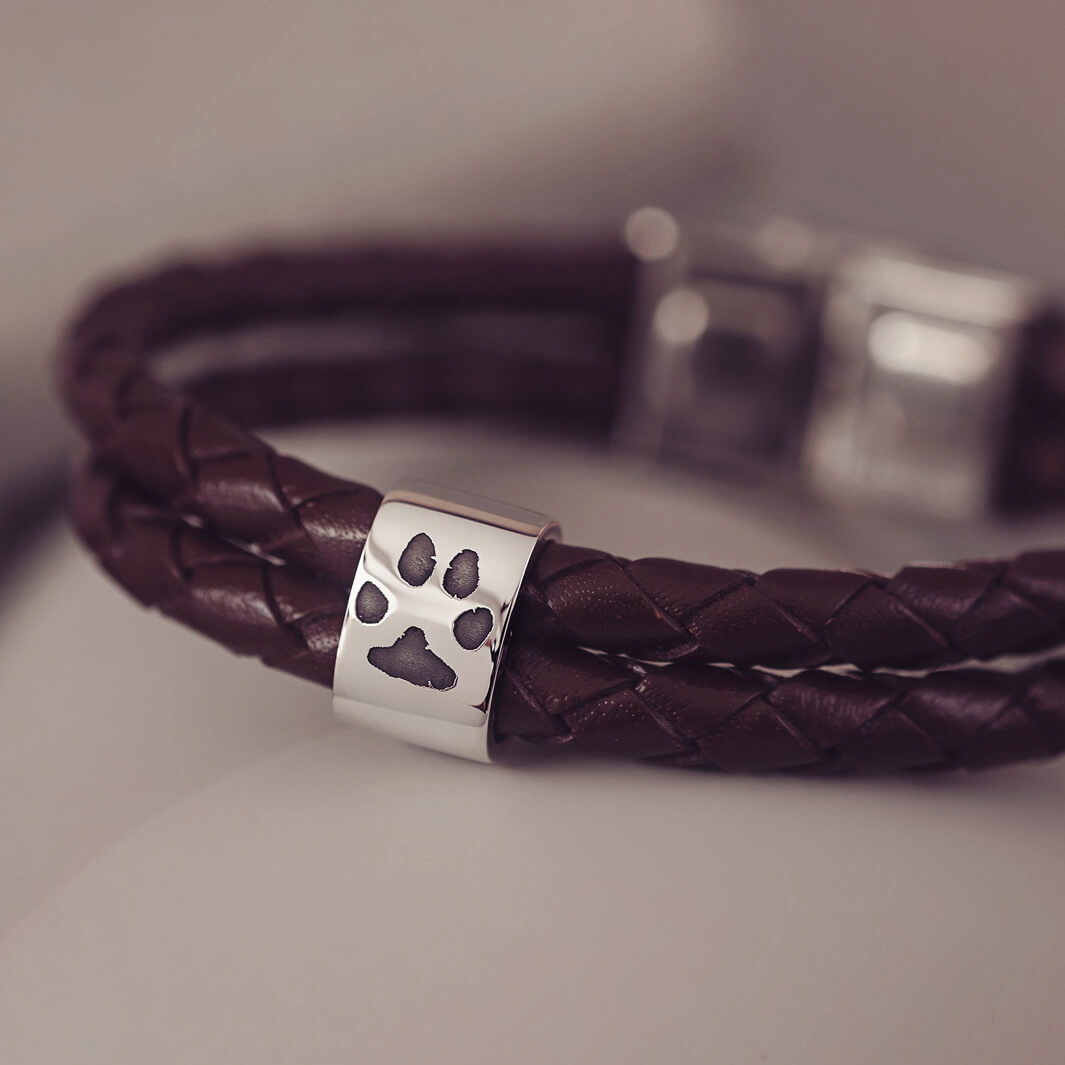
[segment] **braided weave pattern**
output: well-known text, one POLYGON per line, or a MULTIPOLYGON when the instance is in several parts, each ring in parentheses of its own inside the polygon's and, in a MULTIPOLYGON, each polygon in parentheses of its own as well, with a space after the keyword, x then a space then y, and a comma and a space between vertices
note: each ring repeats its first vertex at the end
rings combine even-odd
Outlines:
MULTIPOLYGON (((616 252, 386 252, 370 251, 254 256, 227 263, 173 268, 105 292, 75 324, 62 355, 63 394, 95 453, 72 493, 74 524, 106 569, 139 599, 240 653, 257 655, 269 665, 329 685, 349 585, 380 499, 375 490, 325 474, 278 452, 228 416, 227 403, 250 417, 308 417, 325 410, 477 409, 481 403, 542 418, 562 403, 568 417, 609 409, 632 271, 616 252), (595 316, 612 358, 589 375, 570 374, 565 364, 538 386, 542 363, 481 364, 471 391, 467 375, 438 366, 431 384, 385 363, 337 374, 321 366, 320 382, 347 381, 351 397, 292 389, 293 374, 250 382, 214 376, 212 407, 150 374, 148 357, 169 341, 256 324, 370 309, 394 313, 454 309, 572 309, 595 316)), ((1065 639, 1065 551, 1029 552, 1012 561, 906 568, 895 575, 781 569, 762 574, 662 559, 627 560, 585 548, 549 543, 535 559, 518 605, 516 633, 495 704, 501 734, 680 764, 752 770, 790 768, 873 770, 984 765, 1054 754, 1062 750, 1063 668, 1058 662, 1021 675, 962 670, 916 678, 807 672, 795 677, 713 668, 711 661, 795 669, 847 662, 862 668, 929 668, 1006 653, 1045 650, 1065 639), (670 664, 658 668, 591 654, 583 648, 670 664)))
POLYGON ((76 474, 71 485, 71 517, 78 534, 97 557, 102 567, 144 606, 152 607, 237 653, 257 656, 267 665, 326 686, 331 685, 334 660, 346 604, 346 594, 297 567, 277 566, 181 519, 153 501, 127 479, 114 478, 99 462, 91 462, 76 474))
MULTIPOLYGON (((1011 675, 972 670, 947 671, 920 678, 876 674, 860 676, 807 671, 792 677, 695 665, 654 667, 533 640, 518 640, 506 656, 495 699, 497 734, 541 744, 573 746, 594 753, 735 771, 804 770, 823 772, 881 772, 911 769, 978 768, 1025 759, 1049 757, 1065 751, 1065 661, 1052 662, 1040 669, 1011 675)), ((85 469, 75 481, 72 496, 75 525, 109 572, 140 600, 241 654, 255 654, 265 663, 329 687, 346 603, 341 591, 294 567, 276 566, 175 517, 97 466, 85 469)))
MULTIPOLYGON (((198 517, 226 536, 313 572, 343 588, 350 580, 381 497, 374 489, 329 475, 276 452, 248 430, 149 375, 144 359, 150 345, 177 333, 272 316, 348 309, 362 299, 374 306, 426 301, 535 299, 605 309, 618 304, 625 289, 623 277, 599 264, 576 296, 572 278, 547 282, 526 264, 518 274, 530 287, 502 283, 507 273, 491 261, 456 277, 440 269, 433 257, 415 261, 410 290, 402 284, 399 265, 368 253, 354 258, 295 260, 266 256, 220 266, 175 268, 107 294, 75 325, 65 359, 65 395, 97 450, 157 498, 198 517), (486 271, 494 286, 483 292, 486 271)), ((777 570, 763 574, 663 559, 628 560, 571 545, 551 545, 528 576, 523 614, 528 634, 653 661, 699 661, 796 668, 845 663, 864 668, 935 668, 960 661, 1047 650, 1065 640, 1065 551, 1030 552, 1011 561, 905 568, 891 578, 869 573, 777 570)), ((542 366, 523 376, 511 366, 480 364, 459 375, 409 373, 400 381, 385 365, 358 380, 362 409, 425 409, 429 395, 443 408, 460 405, 448 382, 477 380, 487 405, 530 402, 530 377, 545 377, 542 366)), ((536 400, 537 413, 549 410, 565 373, 552 376, 536 400)))
POLYGON ((525 587, 527 631, 534 636, 654 661, 695 661, 796 668, 846 663, 862 668, 932 668, 970 659, 989 659, 1003 654, 1036 652, 1059 645, 1065 638, 1065 551, 1032 551, 1009 561, 970 562, 951 566, 907 566, 890 578, 871 573, 782 569, 761 574, 665 559, 628 560, 572 545, 554 544, 537 559, 525 587))
MULTIPOLYGON (((627 304, 631 270, 614 249, 567 254, 567 249, 510 251, 486 249, 457 257, 442 250, 391 252, 373 248, 345 253, 306 255, 259 255, 216 264, 186 264, 108 290, 74 323, 61 363, 63 394, 98 455, 113 463, 154 497, 183 512, 194 514, 221 533, 343 585, 349 583, 381 496, 371 488, 324 474, 297 460, 281 456, 251 432, 151 376, 146 361, 155 346, 187 336, 254 323, 371 309, 395 313, 436 308, 561 308, 597 313, 606 323, 609 339, 616 347, 620 310, 627 304)), ((394 367, 347 378, 347 386, 362 394, 363 408, 382 411, 483 404, 505 409, 528 401, 529 371, 499 360, 495 365, 451 366, 451 374, 397 373, 394 367)), ((566 395, 567 366, 548 376, 540 363, 530 371, 549 378, 534 410, 544 410, 559 392, 566 395)), ((312 397, 303 416, 317 414, 312 397)))
POLYGON ((843 674, 809 670, 793 676, 702 666, 651 667, 569 648, 531 642, 514 648, 507 660, 496 710, 499 731, 534 742, 572 744, 593 753, 732 771, 799 770, 821 772, 881 773, 920 769, 979 768, 1058 755, 1065 749, 1065 661, 1054 661, 1030 672, 1011 674, 969 669, 934 673, 918 678, 884 674, 843 674))
MULTIPOLYGON (((371 251, 347 256, 260 256, 223 265, 174 268, 107 293, 76 323, 65 361, 65 394, 99 453, 172 508, 194 514, 225 535, 316 573, 343 588, 350 580, 381 496, 373 489, 324 474, 295 459, 281 456, 252 433, 149 376, 144 360, 150 345, 177 334, 268 317, 348 310, 356 303, 404 307, 445 302, 564 304, 605 309, 615 307, 625 289, 623 276, 607 262, 594 262, 582 284, 557 271, 557 260, 520 260, 521 269, 503 270, 497 256, 474 256, 471 263, 431 254, 406 259, 371 251)), ((1062 643, 1065 614, 1065 551, 1033 552, 1010 562, 906 568, 891 578, 848 572, 781 570, 761 574, 662 559, 624 560, 599 551, 552 544, 528 577, 524 615, 529 634, 655 661, 714 661, 787 668, 849 663, 864 668, 931 668, 969 659, 1044 650, 1062 643)), ((366 375, 367 408, 415 405, 427 389, 447 407, 446 379, 409 373, 397 393, 396 375, 366 375)), ((523 396, 529 385, 504 366, 492 377, 482 366, 474 376, 496 404, 514 381, 523 396)))

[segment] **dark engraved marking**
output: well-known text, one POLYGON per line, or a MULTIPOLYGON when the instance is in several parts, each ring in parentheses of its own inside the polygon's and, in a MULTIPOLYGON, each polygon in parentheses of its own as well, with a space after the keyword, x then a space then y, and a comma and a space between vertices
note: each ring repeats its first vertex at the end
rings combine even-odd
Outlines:
POLYGON ((479 583, 478 554, 470 549, 465 549, 454 556, 446 572, 442 582, 445 591, 450 595, 459 599, 464 599, 475 591, 479 583))
POLYGON ((369 650, 368 657, 370 664, 394 678, 404 680, 412 684, 438 690, 447 690, 457 685, 456 673, 428 648, 425 633, 419 627, 410 627, 395 642, 391 647, 374 647, 369 650))
POLYGON ((482 645, 493 627, 493 617, 491 611, 486 608, 481 607, 465 611, 454 621, 453 632, 456 640, 460 646, 467 650, 474 650, 482 645))
POLYGON ((436 563, 434 542, 424 533, 419 533, 412 538, 402 553, 397 568, 400 576, 409 585, 419 587, 427 581, 433 572, 436 563))
POLYGON ((365 581, 359 591, 356 598, 355 609, 358 620, 366 624, 377 624, 385 617, 388 607, 388 602, 382 591, 372 581, 365 581))

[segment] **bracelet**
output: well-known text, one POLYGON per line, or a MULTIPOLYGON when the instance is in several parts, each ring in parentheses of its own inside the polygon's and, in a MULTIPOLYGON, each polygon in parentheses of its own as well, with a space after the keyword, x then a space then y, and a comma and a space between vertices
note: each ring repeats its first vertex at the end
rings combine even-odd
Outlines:
MULTIPOLYGON (((571 246, 373 247, 249 255, 222 262, 185 263, 111 286, 77 317, 62 347, 62 395, 92 449, 71 487, 75 528, 106 570, 136 598, 238 652, 326 686, 333 685, 345 626, 363 624, 357 603, 382 498, 374 489, 331 476, 272 449, 249 427, 310 418, 374 413, 483 411, 606 434, 626 386, 623 350, 642 282, 639 259, 619 244, 571 246), (489 343, 459 329, 460 343, 437 345, 434 330, 407 338, 404 351, 350 357, 323 344, 323 355, 299 359, 284 346, 285 329, 340 330, 355 318, 385 330, 443 317, 486 316, 495 324, 489 343), (244 331, 269 326, 281 331, 280 356, 265 366, 212 364, 178 386, 162 372, 181 344, 209 337, 222 350, 244 331), (580 333, 562 357, 538 344, 500 343, 514 323, 532 319, 580 333)), ((398 616, 424 636, 440 603, 455 608, 439 621, 459 641, 458 616, 484 610, 493 616, 483 633, 468 621, 469 658, 489 663, 471 706, 488 744, 510 738, 672 764, 735 770, 879 771, 984 766, 1056 755, 1065 749, 1065 662, 1051 661, 1017 673, 943 666, 1006 654, 1046 651, 1065 641, 1065 550, 1027 552, 1011 560, 907 567, 892 577, 843 571, 777 570, 762 574, 665 559, 630 560, 536 536, 509 574, 521 594, 485 590, 469 573, 487 573, 495 556, 466 546, 443 549, 457 522, 479 513, 479 537, 501 528, 500 517, 459 506, 421 554, 412 531, 406 577, 398 542, 372 581, 361 612, 388 623, 418 598, 403 591, 425 585, 425 616, 398 616), (920 677, 870 671, 935 669, 920 677)), ((415 637, 395 651, 402 633, 372 668, 418 699, 461 689, 467 677, 446 654, 424 656, 436 643, 415 637), (414 644, 422 672, 410 672, 414 644)), ((428 710, 395 707, 395 720, 434 719, 428 710)))

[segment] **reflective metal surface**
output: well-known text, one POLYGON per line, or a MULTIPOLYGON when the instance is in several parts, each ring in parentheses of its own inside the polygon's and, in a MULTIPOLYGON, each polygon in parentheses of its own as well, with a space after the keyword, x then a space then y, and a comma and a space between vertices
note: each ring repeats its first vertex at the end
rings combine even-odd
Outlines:
POLYGON ((803 472, 814 491, 835 501, 893 505, 949 518, 975 517, 989 509, 1020 351, 1020 331, 1037 307, 1033 289, 1023 280, 901 252, 868 249, 843 261, 829 284, 825 302, 823 351, 803 454, 803 472))
POLYGON ((809 273, 815 248, 805 228, 774 226, 741 239, 723 234, 681 233, 675 222, 647 207, 631 217, 624 231, 630 249, 643 265, 641 289, 616 437, 621 446, 658 457, 708 465, 722 471, 772 473, 796 462, 805 415, 804 402, 812 372, 816 286, 809 273))
POLYGON ((412 743, 480 761, 492 761, 491 697, 502 659, 511 612, 536 543, 559 535, 558 525, 542 515, 419 482, 405 482, 385 497, 373 524, 355 576, 339 644, 334 679, 334 709, 339 718, 365 724, 412 743))
POLYGON ((885 506, 955 518, 977 515, 990 509, 1024 330, 1040 308, 1035 286, 1026 281, 847 233, 815 229, 783 218, 748 227, 680 227, 667 213, 647 207, 629 218, 624 237, 644 270, 615 438, 622 446, 654 457, 700 464, 730 475, 763 477, 783 487, 796 485, 836 503, 885 506))

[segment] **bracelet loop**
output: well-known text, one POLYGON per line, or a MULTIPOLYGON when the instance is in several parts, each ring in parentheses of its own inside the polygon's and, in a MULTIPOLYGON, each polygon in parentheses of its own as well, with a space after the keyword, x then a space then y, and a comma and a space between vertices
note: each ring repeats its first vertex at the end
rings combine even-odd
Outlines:
MULTIPOLYGON (((74 523, 103 566, 140 599, 230 648, 326 686, 334 675, 345 601, 381 498, 373 489, 331 476, 274 450, 233 415, 250 422, 372 410, 487 410, 498 393, 505 413, 549 418, 556 393, 570 397, 562 419, 604 430, 602 396, 617 388, 625 313, 631 301, 632 268, 619 249, 573 250, 379 252, 372 249, 259 256, 165 270, 107 291, 76 321, 63 350, 63 394, 92 446, 92 459, 71 490, 74 523), (462 352, 436 359, 434 382, 475 380, 477 390, 455 389, 441 405, 401 359, 317 369, 304 393, 294 364, 262 381, 188 382, 181 389, 154 376, 150 362, 167 343, 213 336, 222 352, 235 331, 372 310, 401 318, 414 312, 439 314, 456 309, 540 314, 565 309, 597 321, 598 359, 582 367, 577 390, 566 357, 540 362, 525 349, 516 367, 479 360, 486 377, 466 377, 462 352)), ((904 569, 893 577, 843 571, 777 570, 762 574, 665 559, 629 560, 586 548, 547 542, 530 564, 515 611, 513 646, 495 688, 499 734, 639 758, 733 769, 879 770, 979 765, 1053 755, 1065 749, 1065 700, 1060 663, 1018 674, 955 669, 914 678, 809 671, 792 678, 752 671, 749 666, 800 668, 842 663, 873 668, 928 669, 981 657, 1044 650, 1065 643, 1065 550, 1030 552, 1009 560, 904 569)))

